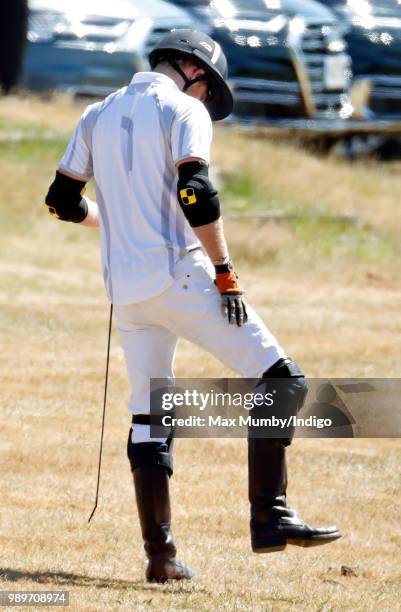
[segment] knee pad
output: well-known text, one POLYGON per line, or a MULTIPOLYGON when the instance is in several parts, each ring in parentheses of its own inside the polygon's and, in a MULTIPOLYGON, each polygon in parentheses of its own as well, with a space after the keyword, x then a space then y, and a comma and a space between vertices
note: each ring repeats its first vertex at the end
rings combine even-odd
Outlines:
MULTIPOLYGON (((263 384, 264 379, 278 379, 275 385, 276 389, 276 405, 277 413, 281 412, 285 416, 296 416, 304 404, 308 390, 308 385, 303 372, 299 365, 287 357, 279 360, 272 366, 264 372, 258 385, 263 384)), ((290 445, 292 441, 295 431, 295 427, 291 427, 288 436, 281 439, 282 443, 286 446, 290 445)))
MULTIPOLYGON (((168 437, 165 443, 159 442, 150 442, 132 443, 132 426, 129 432, 127 446, 127 456, 131 467, 131 471, 139 467, 148 467, 161 466, 167 470, 169 477, 173 475, 173 437, 168 437)), ((150 425, 150 417, 147 415, 134 415, 132 419, 132 424, 150 425)))
POLYGON ((281 358, 267 370, 263 373, 262 378, 285 378, 304 377, 304 373, 298 364, 294 361, 288 358, 281 358))

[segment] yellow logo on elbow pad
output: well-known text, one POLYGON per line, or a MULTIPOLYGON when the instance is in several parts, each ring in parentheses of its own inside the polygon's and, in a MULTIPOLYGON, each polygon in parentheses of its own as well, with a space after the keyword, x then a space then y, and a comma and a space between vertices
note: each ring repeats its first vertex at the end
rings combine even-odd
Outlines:
POLYGON ((46 208, 47 207, 50 214, 52 216, 58 219, 60 219, 60 218, 55 208, 45 203, 46 208))
POLYGON ((195 190, 192 188, 186 188, 180 190, 180 196, 181 200, 184 205, 188 205, 195 204, 197 201, 195 190))

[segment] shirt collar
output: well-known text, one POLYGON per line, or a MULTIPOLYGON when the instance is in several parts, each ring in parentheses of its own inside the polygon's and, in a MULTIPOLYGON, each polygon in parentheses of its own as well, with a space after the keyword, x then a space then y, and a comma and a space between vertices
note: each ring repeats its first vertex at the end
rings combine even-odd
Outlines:
POLYGON ((133 85, 140 83, 157 83, 164 84, 171 87, 174 87, 180 91, 178 86, 173 79, 166 75, 156 72, 137 72, 133 77, 131 81, 133 85))

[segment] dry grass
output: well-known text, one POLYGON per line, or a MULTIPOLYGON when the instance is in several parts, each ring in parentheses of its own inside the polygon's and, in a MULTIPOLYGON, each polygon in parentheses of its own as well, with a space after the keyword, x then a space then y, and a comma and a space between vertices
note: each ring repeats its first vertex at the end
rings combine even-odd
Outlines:
POLYGON ((380 227, 399 228, 401 223, 401 209, 397 204, 401 197, 401 185, 399 179, 401 163, 397 161, 385 164, 379 164, 374 161, 352 162, 304 153, 296 144, 282 143, 277 137, 273 140, 248 138, 243 134, 227 133, 220 130, 221 137, 217 140, 214 151, 214 158, 227 173, 244 173, 256 178, 261 197, 265 193, 274 206, 274 200, 298 203, 299 207, 309 207, 322 212, 328 211, 360 215, 366 221, 380 227))
MULTIPOLYGON (((337 544, 313 550, 292 550, 274 555, 252 555, 249 544, 245 440, 178 440, 176 446, 176 472, 172 481, 175 529, 181 557, 197 571, 197 583, 165 586, 147 585, 143 582, 143 556, 125 447, 129 418, 124 404, 128 391, 122 355, 114 332, 100 508, 91 526, 86 521, 92 506, 95 482, 106 340, 107 306, 100 276, 96 231, 52 221, 39 206, 63 143, 50 146, 36 143, 20 148, 5 147, 0 163, 2 179, 0 187, 2 228, 0 275, 1 398, 2 518, 0 534, 2 589, 69 589, 73 610, 390 610, 399 609, 401 532, 399 518, 401 448, 398 440, 296 440, 289 454, 290 480, 289 499, 310 522, 337 522, 345 534, 337 544), (341 565, 352 566, 358 576, 341 577, 341 565)), ((309 376, 398 376, 400 371, 399 335, 401 324, 399 264, 397 257, 360 258, 343 249, 312 257, 306 243, 288 226, 269 224, 258 226, 227 223, 227 231, 251 302, 291 354, 301 362, 309 376)), ((283 143, 253 140, 218 130, 214 159, 227 171, 248 170, 254 179, 304 205, 307 200, 329 210, 361 212, 378 232, 399 222, 399 182, 393 166, 355 165, 313 157, 283 143)), ((62 133, 72 127, 80 110, 65 99, 52 102, 0 100, 1 126, 31 124, 62 133)), ((178 376, 223 376, 231 373, 197 348, 183 341, 175 369, 178 376)))
POLYGON ((70 131, 74 128, 79 114, 86 106, 86 102, 76 103, 71 96, 63 94, 59 96, 57 95, 51 98, 43 98, 31 96, 22 97, 10 96, 0 100, 0 119, 7 123, 13 122, 19 124, 40 125, 48 130, 53 130, 56 132, 70 131))

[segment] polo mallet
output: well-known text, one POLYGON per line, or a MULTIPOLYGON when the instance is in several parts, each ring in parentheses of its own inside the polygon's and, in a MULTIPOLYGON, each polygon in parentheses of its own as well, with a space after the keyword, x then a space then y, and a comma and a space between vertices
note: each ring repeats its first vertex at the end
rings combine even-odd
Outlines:
POLYGON ((108 333, 107 351, 106 364, 105 379, 104 394, 103 411, 101 432, 101 436, 99 456, 98 467, 97 484, 95 502, 94 507, 88 520, 88 524, 90 522, 96 510, 98 502, 99 485, 100 481, 101 464, 103 444, 105 417, 107 390, 108 379, 109 359, 110 352, 111 330, 112 324, 113 304, 111 303, 110 307, 110 311, 108 333))

